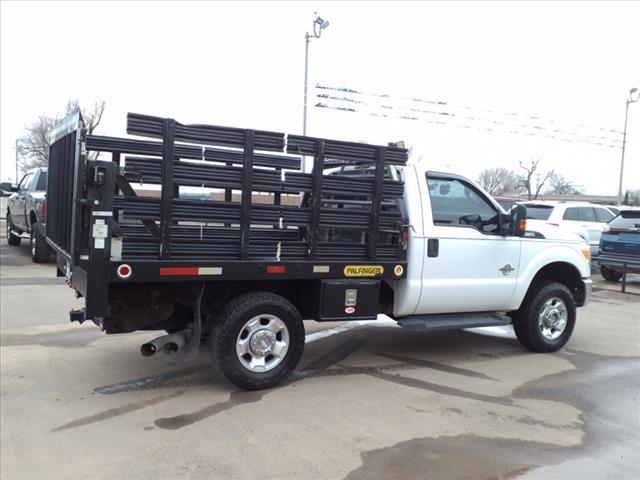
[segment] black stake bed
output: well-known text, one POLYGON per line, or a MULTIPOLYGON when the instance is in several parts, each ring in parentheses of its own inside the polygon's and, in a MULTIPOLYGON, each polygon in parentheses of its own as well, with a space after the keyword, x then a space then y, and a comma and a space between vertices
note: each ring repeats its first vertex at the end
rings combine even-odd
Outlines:
POLYGON ((262 131, 206 125, 183 125, 172 119, 129 113, 127 117, 127 138, 86 135, 80 115, 68 119, 54 132, 49 169, 47 236, 57 253, 59 269, 74 272, 73 284, 83 294, 103 276, 106 282, 135 282, 238 278, 280 278, 341 278, 359 275, 393 279, 403 276, 394 274, 394 266, 406 267, 405 221, 401 203, 404 187, 395 166, 405 165, 408 155, 405 149, 262 131), (313 170, 309 173, 300 171, 302 155, 312 158, 313 170), (117 272, 121 264, 128 264, 133 273, 128 277, 117 272), (347 270, 348 266, 376 267, 347 270))

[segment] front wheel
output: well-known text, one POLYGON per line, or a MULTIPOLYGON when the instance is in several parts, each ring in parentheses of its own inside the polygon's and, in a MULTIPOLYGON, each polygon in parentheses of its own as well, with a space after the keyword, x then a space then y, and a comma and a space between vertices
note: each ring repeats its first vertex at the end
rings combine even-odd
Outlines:
POLYGON ((21 237, 13 233, 12 228, 12 223, 10 214, 7 211, 6 220, 6 236, 8 244, 12 246, 19 246, 21 242, 21 237))
POLYGON ((514 330, 519 341, 531 351, 544 353, 557 351, 565 345, 571 336, 575 325, 576 315, 576 307, 574 299, 570 291, 565 285, 555 282, 541 282, 536 285, 532 286, 521 308, 512 314, 514 330))
POLYGON ((622 278, 623 274, 620 272, 615 271, 604 265, 600 265, 600 271, 601 275, 606 281, 613 282, 617 282, 622 278))
POLYGON ((239 296, 227 303, 212 324, 209 339, 209 346, 212 359, 228 380, 239 387, 248 390, 255 390, 273 387, 285 379, 296 367, 302 355, 305 341, 305 333, 302 319, 298 311, 289 301, 282 297, 269 292, 251 292, 239 296))
POLYGON ((50 249, 45 240, 42 223, 33 223, 31 227, 31 254, 33 262, 42 263, 48 261, 50 254, 50 249))

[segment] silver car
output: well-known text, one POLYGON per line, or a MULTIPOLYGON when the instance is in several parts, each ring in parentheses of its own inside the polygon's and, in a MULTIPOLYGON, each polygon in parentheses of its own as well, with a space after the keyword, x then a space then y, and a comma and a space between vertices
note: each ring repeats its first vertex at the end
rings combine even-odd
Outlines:
MULTIPOLYGON (((45 237, 44 223, 46 215, 47 168, 34 168, 25 174, 17 187, 10 188, 14 193, 8 198, 6 215, 7 241, 10 245, 19 246, 24 235, 29 235, 31 250, 31 255, 34 262, 46 262, 50 255, 50 249, 46 242, 45 237)), ((3 190, 7 189, 3 183, 3 190)))

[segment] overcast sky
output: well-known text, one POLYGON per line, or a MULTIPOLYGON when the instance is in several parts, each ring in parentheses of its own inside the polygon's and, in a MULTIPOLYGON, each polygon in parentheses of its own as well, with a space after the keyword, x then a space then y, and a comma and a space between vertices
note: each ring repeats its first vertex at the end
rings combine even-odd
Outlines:
MULTIPOLYGON (((71 97, 88 104, 101 97, 108 104, 100 133, 124 136, 126 111, 173 117, 184 123, 209 123, 300 133, 302 126, 304 32, 310 29, 315 10, 330 21, 330 27, 310 46, 309 134, 382 143, 403 138, 431 169, 448 168, 475 179, 482 169, 500 165, 518 171, 518 162, 538 157, 545 169, 552 168, 592 193, 613 195, 617 193, 625 103, 630 87, 640 87, 640 2, 504 3, 402 3, 396 2, 316 3, 94 2, 1 2, 1 179, 14 178, 15 140, 38 114, 60 114, 71 97), (315 89, 315 85, 348 88, 364 94, 315 89), (316 98, 317 93, 337 98, 316 98), (319 102, 331 108, 312 107, 319 102)), ((640 105, 630 105, 624 188, 640 188, 640 105)))

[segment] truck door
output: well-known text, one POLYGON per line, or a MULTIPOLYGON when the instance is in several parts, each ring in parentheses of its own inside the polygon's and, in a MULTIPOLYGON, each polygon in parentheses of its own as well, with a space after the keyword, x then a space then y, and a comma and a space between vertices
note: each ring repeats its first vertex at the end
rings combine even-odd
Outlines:
POLYGON ((493 203, 489 201, 481 191, 467 180, 459 176, 428 172, 422 184, 424 212, 424 249, 422 283, 422 290, 416 314, 502 310, 507 306, 516 288, 520 259, 521 240, 517 237, 506 237, 501 235, 498 221, 500 212, 493 203))
POLYGON ((34 175, 33 173, 27 173, 21 181, 18 187, 17 195, 13 201, 10 209, 13 225, 23 230, 27 228, 25 212, 26 212, 26 198, 28 194, 28 189, 34 175))

